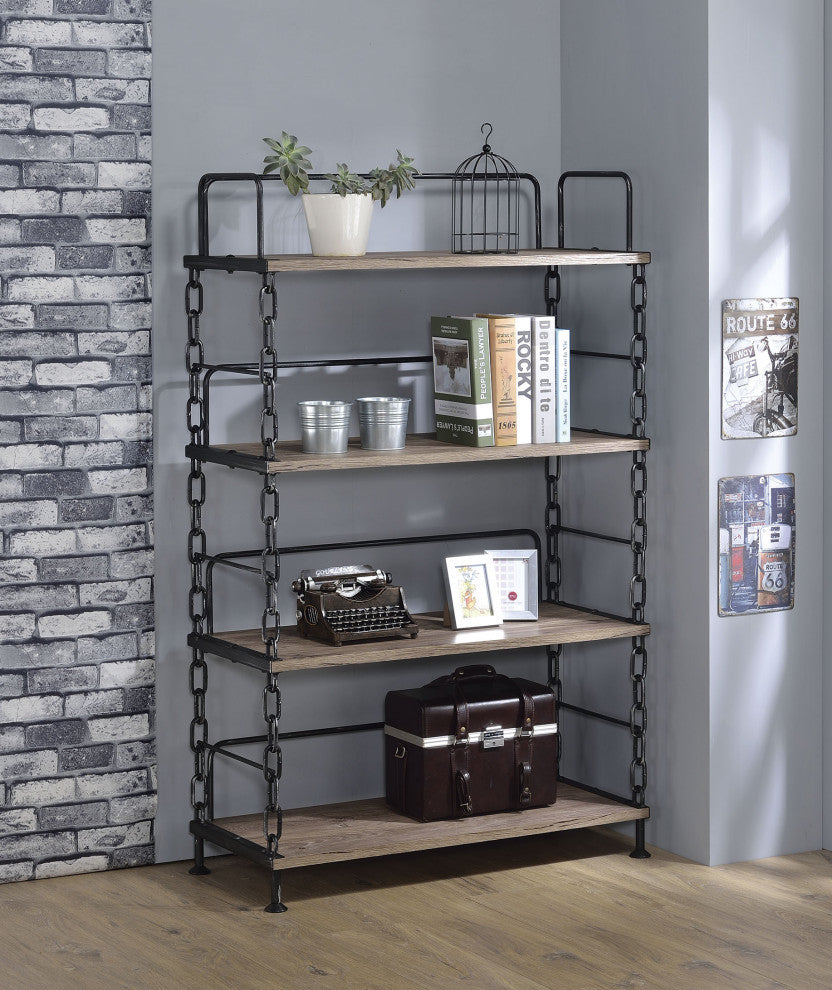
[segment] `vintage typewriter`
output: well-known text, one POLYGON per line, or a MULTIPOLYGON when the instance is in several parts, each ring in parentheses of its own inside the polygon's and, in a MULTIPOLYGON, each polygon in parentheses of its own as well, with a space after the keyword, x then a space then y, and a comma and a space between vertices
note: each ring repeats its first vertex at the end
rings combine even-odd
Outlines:
POLYGON ((297 608, 297 627, 301 635, 339 646, 345 643, 402 636, 414 638, 418 632, 418 627, 407 609, 402 588, 394 585, 390 574, 367 565, 357 565, 302 571, 300 577, 291 584, 298 597, 297 608))

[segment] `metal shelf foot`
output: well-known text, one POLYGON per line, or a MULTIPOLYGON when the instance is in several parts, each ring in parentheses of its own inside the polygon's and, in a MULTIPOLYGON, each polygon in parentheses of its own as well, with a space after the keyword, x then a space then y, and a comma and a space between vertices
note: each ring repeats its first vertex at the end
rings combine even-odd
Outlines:
POLYGON ((280 872, 271 870, 271 900, 264 910, 268 913, 284 913, 289 909, 282 903, 281 894, 281 889, 280 872))
POLYGON ((192 875, 208 875, 211 871, 205 866, 204 857, 204 840, 200 837, 194 837, 194 865, 187 871, 192 875))
POLYGON ((629 854, 630 858, 639 859, 644 859, 651 858, 651 854, 645 849, 645 821, 642 819, 635 822, 635 849, 629 854))

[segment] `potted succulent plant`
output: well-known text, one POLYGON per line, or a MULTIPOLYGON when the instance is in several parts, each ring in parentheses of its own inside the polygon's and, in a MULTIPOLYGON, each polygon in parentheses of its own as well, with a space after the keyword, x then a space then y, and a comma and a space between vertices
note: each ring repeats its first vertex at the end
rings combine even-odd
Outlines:
POLYGON ((369 174, 369 180, 351 171, 346 163, 338 163, 336 172, 324 175, 331 183, 331 193, 309 194, 309 170, 313 167, 307 156, 312 153, 308 147, 298 144, 298 138, 283 131, 280 139, 263 138, 274 153, 265 158, 264 175, 277 171, 292 196, 301 193, 313 254, 320 256, 357 256, 366 253, 373 203, 378 200, 383 208, 394 193, 398 199, 405 190, 414 188, 414 176, 419 175, 412 160, 397 150, 397 161, 386 168, 375 168, 369 174))

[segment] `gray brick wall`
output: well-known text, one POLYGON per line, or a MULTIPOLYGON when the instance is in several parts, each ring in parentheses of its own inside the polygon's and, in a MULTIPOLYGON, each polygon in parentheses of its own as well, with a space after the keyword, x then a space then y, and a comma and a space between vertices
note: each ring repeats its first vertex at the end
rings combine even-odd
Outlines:
POLYGON ((155 806, 151 393, 150 370, 150 0, 0 0, 0 528, 0 882, 136 865, 152 861, 155 806))

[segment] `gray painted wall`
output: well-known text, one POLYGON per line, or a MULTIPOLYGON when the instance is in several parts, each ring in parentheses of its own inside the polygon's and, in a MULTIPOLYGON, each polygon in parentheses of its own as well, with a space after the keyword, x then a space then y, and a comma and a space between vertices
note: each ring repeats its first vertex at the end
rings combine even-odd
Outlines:
MULTIPOLYGON (((832 849, 832 716, 832 623, 830 619, 830 593, 827 585, 824 592, 823 689, 823 709, 824 713, 823 734, 823 848, 832 849)), ((828 315, 832 310, 832 253, 828 250, 832 242, 832 192, 827 183, 824 188, 823 208, 824 228, 824 315, 824 343, 827 338, 828 315)), ((829 176, 832 165, 832 72, 826 71, 824 78, 824 173, 829 176)), ((832 428, 832 377, 829 367, 824 367, 824 436, 830 436, 832 428)), ((824 0, 824 65, 828 66, 832 57, 832 2, 824 0)), ((832 491, 832 458, 825 452, 824 461, 824 508, 832 491)), ((825 526, 823 544, 826 561, 832 559, 832 527, 825 526)), ((828 355, 830 349, 826 348, 823 354, 828 355)))
POLYGON ((654 439, 649 503, 651 656, 650 801, 654 813, 647 833, 657 844, 701 861, 715 863, 815 848, 820 841, 822 555, 816 527, 822 517, 819 408, 822 402, 821 218, 822 62, 820 4, 722 2, 696 5, 645 0, 624 4, 584 1, 562 3, 564 120, 563 167, 623 167, 634 175, 637 199, 637 244, 652 249, 649 385, 651 400, 648 434, 654 439), (726 296, 796 294, 801 299, 801 417, 798 437, 776 441, 722 441, 719 436, 720 302, 726 296), (723 475, 794 470, 799 492, 797 603, 794 611, 745 619, 717 617, 716 482, 723 475), (759 53, 776 51, 780 72, 759 72, 759 53))
MULTIPOLYGON (((265 149, 260 138, 288 129, 315 150, 314 164, 326 172, 345 159, 360 171, 388 162, 400 146, 426 171, 447 171, 481 147, 480 123, 494 124, 493 147, 545 182, 547 241, 553 241, 554 182, 560 171, 559 7, 544 0, 521 0, 511 6, 467 0, 450 5, 433 0, 403 8, 362 0, 345 12, 328 2, 289 10, 261 0, 230 8, 223 0, 161 4, 155 13, 154 86, 162 96, 154 109, 155 325, 154 372, 157 428, 157 610, 159 801, 157 858, 188 857, 189 780, 194 767, 188 746, 187 605, 184 343, 182 255, 195 249, 195 189, 200 173, 221 170, 259 171, 265 149)), ((539 466, 518 465, 499 470, 420 471, 288 480, 281 492, 280 542, 287 544, 413 532, 434 533, 542 524, 545 491, 539 466)), ((443 275, 279 280, 279 357, 426 352, 428 316, 433 312, 542 308, 541 280, 527 275, 461 280, 443 275)), ((389 687, 419 684, 452 665, 437 662, 283 676, 284 729, 379 719, 383 695, 389 687), (315 713, 304 723, 300 709, 315 713)), ((381 794, 382 788, 379 738, 365 734, 344 740, 285 747, 281 802, 286 807, 381 794)), ((403 393, 413 395, 416 429, 431 429, 429 385, 422 374, 407 370, 369 374, 295 375, 280 385, 280 435, 298 436, 294 404, 298 398, 403 393)), ((209 359, 255 357, 259 348, 256 277, 207 275, 203 327, 209 359)), ((259 545, 257 479, 209 467, 205 517, 210 550, 259 545)), ((419 192, 376 213, 369 250, 445 247, 449 242, 450 196, 419 192)), ((261 676, 209 659, 211 735, 261 731, 261 676)), ((440 607, 439 557, 457 548, 449 543, 427 554, 375 554, 408 589, 411 608, 440 607)), ((258 390, 235 383, 217 390, 215 438, 256 438, 258 390)), ((276 195, 267 225, 271 251, 308 249, 299 202, 276 195)), ((251 250, 251 216, 234 196, 219 196, 216 215, 217 250, 251 250)), ((220 596, 218 626, 254 625, 259 621, 261 589, 228 578, 220 596)), ((219 814, 262 807, 262 779, 228 775, 223 779, 234 801, 220 801, 219 814)), ((500 669, 546 678, 543 653, 504 658, 500 669)), ((310 561, 287 560, 282 573, 288 578, 310 561)), ((291 593, 279 601, 283 616, 294 614, 291 593)))
MULTIPOLYGON (((635 206, 634 247, 652 251, 653 262, 648 267, 648 433, 653 443, 649 464, 648 618, 654 629, 647 642, 650 659, 648 684, 649 840, 700 861, 708 859, 708 734, 707 583, 708 551, 701 536, 707 529, 708 411, 706 393, 708 354, 702 342, 707 320, 707 20, 704 5, 638 0, 624 4, 600 0, 566 0, 562 5, 563 169, 624 169, 633 178, 635 206)), ((609 327, 622 334, 620 303, 606 314, 609 327)), ((601 700, 620 712, 620 700, 600 686, 601 700)), ((630 673, 618 660, 618 679, 630 673)))
MULTIPOLYGON (((494 146, 548 182, 547 239, 552 240, 552 183, 562 168, 624 168, 634 177, 636 202, 635 246, 650 249, 649 435, 654 439, 649 497, 650 761, 651 841, 700 861, 715 862, 810 848, 820 842, 820 550, 808 527, 822 515, 818 428, 805 411, 820 407, 819 145, 820 3, 790 9, 739 2, 695 5, 654 0, 564 0, 561 11, 543 2, 515 5, 509 18, 497 4, 423 4, 372 27, 381 5, 364 0, 344 26, 303 10, 279 17, 265 1, 234 11, 214 0, 156 11, 155 83, 160 92, 179 94, 156 107, 155 136, 157 482, 164 513, 158 523, 159 859, 186 856, 190 757, 187 747, 185 507, 182 254, 194 248, 194 187, 203 170, 259 169, 262 137, 289 128, 315 149, 321 169, 345 158, 362 170, 384 161, 402 144, 425 169, 447 169, 477 148, 480 121, 495 123, 494 146), (724 295, 781 293, 802 297, 801 427, 791 441, 730 443, 718 439, 718 303, 724 295), (799 520, 798 605, 792 614, 720 620, 716 615, 716 480, 719 475, 793 469, 798 475, 799 520), (748 178, 754 147, 733 141, 727 173, 726 112, 730 135, 766 132, 777 149, 765 177, 786 205, 775 226, 791 247, 756 265, 769 197, 748 178), (769 42, 782 55, 787 71, 763 77, 733 55, 769 42), (480 67, 489 56, 523 68, 522 98, 480 67), (353 37, 362 53, 357 67, 344 52, 353 37), (767 648, 775 637, 788 644, 773 660, 767 648)), ((332 539, 346 527, 359 538, 382 530, 449 531, 468 513, 470 527, 503 525, 507 516, 537 526, 542 515, 538 478, 518 465, 494 477, 485 471, 455 472, 453 490, 439 470, 377 478, 342 478, 320 493, 308 480, 286 484, 281 500, 284 540, 332 539), (508 489, 518 494, 498 519, 490 509, 508 489), (484 507, 468 512, 465 494, 477 491, 484 507)), ((365 282, 335 277, 325 283, 285 279, 280 290, 281 357, 373 352, 382 329, 391 353, 419 350, 426 314, 437 309, 527 308, 540 288, 522 277, 505 286, 435 276, 365 282)), ((387 687, 420 682, 446 667, 440 663, 283 678, 285 728, 300 728, 295 701, 317 710, 319 723, 375 717, 387 687)), ((375 741, 367 737, 338 746, 287 747, 282 802, 287 806, 380 793, 380 764, 375 741)), ((257 346, 256 285, 240 277, 207 277, 205 330, 218 358, 237 357, 239 341, 257 346)), ((222 532, 210 549, 257 545, 257 482, 209 469, 208 533, 222 532)), ((417 374, 383 378, 341 374, 322 380, 297 375, 284 384, 281 435, 294 435, 293 401, 300 397, 406 390, 416 398, 416 428, 429 428, 429 391, 417 374)), ((447 205, 436 195, 419 194, 377 215, 370 249, 443 246, 447 205)), ((212 736, 247 725, 258 731, 259 679, 211 661, 212 736)), ((591 520, 626 521, 625 507, 615 498, 581 498, 605 489, 589 466, 571 473, 564 494, 583 505, 573 524, 591 520)), ((216 427, 233 440, 253 435, 257 397, 235 384, 218 391, 216 427)), ((437 558, 411 555, 386 562, 411 590, 417 608, 439 604, 437 558)), ((584 700, 620 705, 621 660, 603 653, 573 685, 584 700)), ((216 205, 218 249, 242 250, 252 222, 237 198, 229 195, 216 205)), ((277 201, 268 231, 276 250, 306 249, 297 202, 277 201)), ((228 580, 220 604, 221 624, 253 624, 259 612, 243 583, 228 580)), ((259 806, 259 782, 232 777, 226 811, 259 806)), ((606 741, 588 743, 576 769, 596 772, 608 759, 606 741)), ((503 659, 502 668, 545 677, 543 656, 503 659)), ((599 306, 593 324, 621 334, 619 296, 612 307, 599 306)), ((584 591, 584 570, 576 569, 575 593, 584 591)), ((602 414, 619 418, 619 398, 602 414)), ((577 283, 573 299, 591 300, 577 283)))
POLYGON ((821 844, 822 636, 824 561, 821 538, 823 514, 823 376, 822 198, 823 194, 823 6, 820 1, 786 5, 776 1, 722 0, 709 4, 710 274, 710 428, 709 505, 711 780, 711 864, 815 849, 821 844), (799 419, 796 437, 738 441, 720 441, 720 305, 725 297, 796 295, 800 298, 799 419), (797 538, 794 610, 751 617, 721 618, 716 615, 717 567, 716 489, 719 477, 784 471, 795 473, 797 538), (759 72, 760 53, 776 51, 777 73, 759 72))

